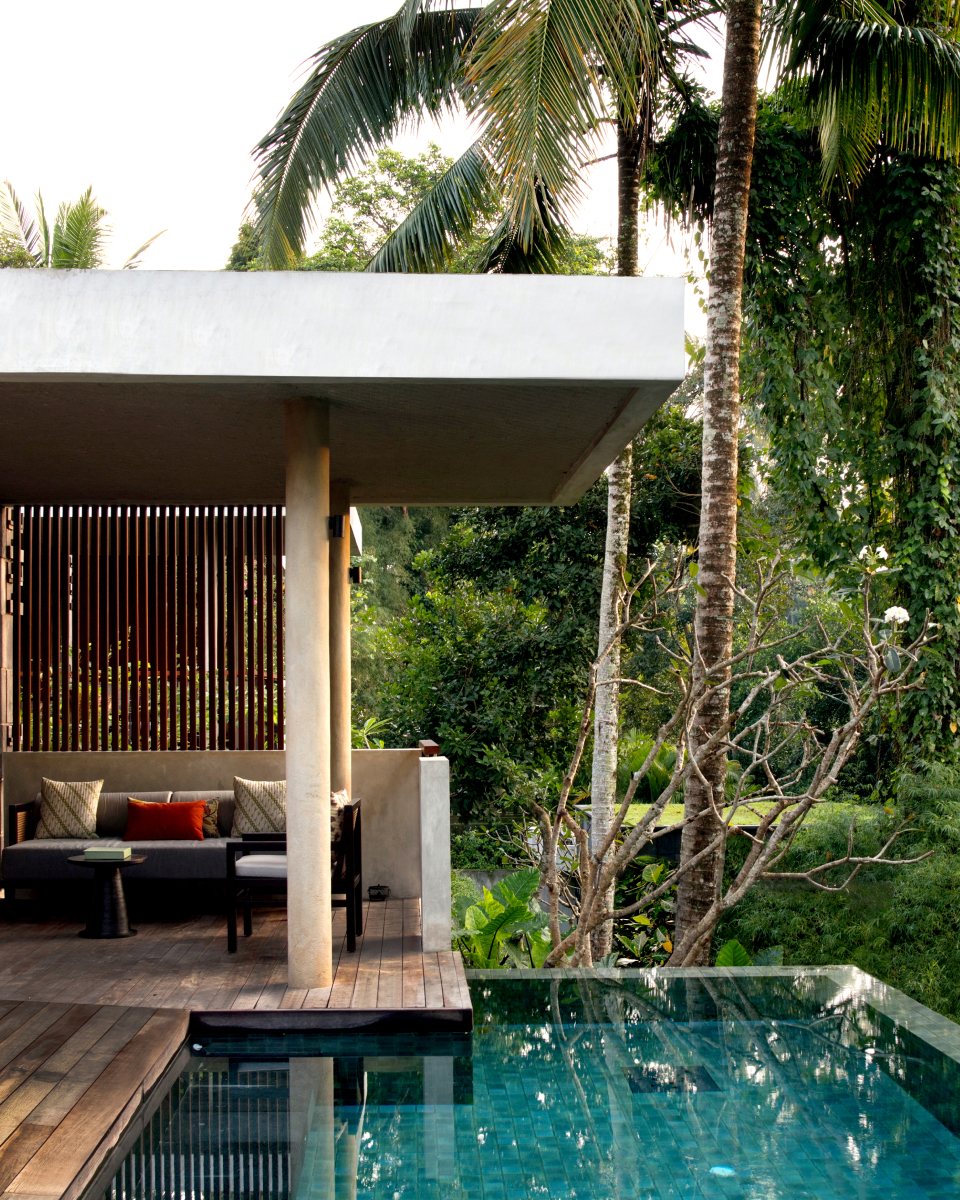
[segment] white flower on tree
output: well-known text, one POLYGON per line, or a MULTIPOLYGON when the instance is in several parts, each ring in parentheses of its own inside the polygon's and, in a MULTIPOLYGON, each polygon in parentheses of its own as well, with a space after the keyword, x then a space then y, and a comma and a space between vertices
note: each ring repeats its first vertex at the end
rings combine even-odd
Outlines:
POLYGON ((886 609, 883 617, 885 623, 895 625, 904 624, 910 620, 910 614, 906 609, 900 606, 893 606, 886 609))
POLYGON ((875 553, 877 558, 883 560, 887 560, 889 557, 887 550, 884 546, 880 546, 876 548, 875 553))

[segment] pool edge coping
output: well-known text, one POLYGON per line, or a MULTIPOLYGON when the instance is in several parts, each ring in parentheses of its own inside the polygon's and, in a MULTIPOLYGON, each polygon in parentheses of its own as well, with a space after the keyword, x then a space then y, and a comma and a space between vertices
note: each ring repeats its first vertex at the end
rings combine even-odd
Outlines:
POLYGON ((960 1064, 960 1024, 911 998, 901 991, 854 966, 841 964, 829 966, 673 967, 635 968, 493 969, 465 969, 468 984, 474 981, 535 979, 539 980, 586 979, 593 978, 616 982, 621 980, 654 979, 661 977, 719 979, 753 978, 760 977, 790 978, 820 976, 827 978, 951 1059, 960 1064))

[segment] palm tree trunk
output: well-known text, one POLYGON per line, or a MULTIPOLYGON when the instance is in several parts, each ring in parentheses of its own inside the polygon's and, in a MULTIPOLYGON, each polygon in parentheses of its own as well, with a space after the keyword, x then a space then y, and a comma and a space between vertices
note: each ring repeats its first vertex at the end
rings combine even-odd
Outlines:
MULTIPOLYGON (((608 682, 620 675, 620 644, 615 645, 598 670, 594 720, 594 743, 591 786, 591 850, 595 852, 604 840, 613 821, 616 803, 616 780, 618 752, 619 686, 608 682)), ((603 653, 621 620, 622 574, 626 567, 632 494, 632 445, 628 445, 607 471, 608 497, 606 538, 599 625, 598 652, 603 653)), ((643 123, 619 117, 617 124, 618 206, 617 273, 622 276, 638 275, 639 197, 644 131, 643 123)), ((612 926, 604 923, 591 936, 591 954, 595 961, 612 950, 612 926)), ((607 907, 612 906, 614 888, 605 898, 607 907)))
MULTIPOLYGON (((712 236, 703 419, 703 480, 697 580, 704 592, 698 598, 695 621, 698 656, 694 677, 722 682, 730 673, 710 670, 731 655, 734 597, 732 582, 736 568, 740 334, 743 269, 756 116, 761 0, 731 0, 727 8, 726 39, 712 236)), ((713 901, 722 880, 724 855, 721 847, 682 876, 678 887, 675 944, 671 965, 695 965, 708 960, 712 930, 699 938, 694 931, 713 901)), ((700 765, 706 782, 691 778, 685 792, 685 817, 690 818, 709 810, 710 798, 722 805, 727 757, 718 752, 700 765)), ((695 753, 717 729, 729 712, 729 692, 722 688, 713 692, 710 703, 702 707, 691 734, 691 749, 695 753)), ((719 821, 709 813, 683 829, 681 865, 706 848, 719 832, 719 821)))

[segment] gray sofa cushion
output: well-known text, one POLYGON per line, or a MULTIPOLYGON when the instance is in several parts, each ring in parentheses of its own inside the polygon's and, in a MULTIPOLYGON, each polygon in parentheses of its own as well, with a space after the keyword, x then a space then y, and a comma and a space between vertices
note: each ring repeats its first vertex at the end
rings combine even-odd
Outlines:
POLYGON ((218 880, 226 878, 226 839, 221 838, 192 841, 174 840, 125 842, 118 838, 93 839, 29 840, 4 849, 2 856, 2 871, 4 879, 10 881, 71 880, 88 880, 92 878, 92 868, 67 862, 70 856, 82 854, 88 846, 128 846, 134 854, 147 855, 147 862, 123 868, 124 880, 143 879, 168 880, 195 879, 218 880))
MULTIPOLYGON (((145 792, 131 791, 123 792, 101 792, 98 803, 96 820, 97 834, 98 838, 113 837, 123 837, 126 830, 128 799, 132 798, 141 801, 151 803, 165 803, 170 801, 172 792, 166 791, 145 792)), ((34 808, 29 826, 29 837, 33 837, 39 817, 41 797, 38 792, 34 802, 34 808)))
POLYGON ((131 792, 121 792, 101 793, 97 814, 97 833, 99 838, 123 837, 126 830, 128 798, 149 803, 168 803, 171 798, 171 792, 131 792))
POLYGON ((205 791, 175 791, 172 795, 172 802, 195 802, 201 800, 215 799, 219 800, 218 815, 218 829, 221 837, 226 838, 230 837, 232 831, 235 803, 233 790, 207 790, 205 791))

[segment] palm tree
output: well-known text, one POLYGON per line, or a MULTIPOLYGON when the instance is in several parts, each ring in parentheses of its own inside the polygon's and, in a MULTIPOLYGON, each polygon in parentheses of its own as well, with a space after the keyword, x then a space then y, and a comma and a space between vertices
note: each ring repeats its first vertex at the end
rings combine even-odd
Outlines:
MULTIPOLYGON (((480 122, 481 135, 369 264, 373 270, 442 270, 479 207, 502 202, 501 243, 543 260, 579 197, 581 169, 613 104, 617 123, 621 194, 618 254, 621 273, 631 273, 630 231, 632 163, 640 162, 657 81, 672 70, 670 40, 690 12, 659 9, 645 0, 495 0, 488 8, 430 12, 428 0, 408 0, 396 17, 355 31, 318 52, 310 76, 276 126, 256 148, 261 180, 257 199, 268 261, 289 266, 301 249, 315 192, 413 119, 463 106, 480 122)), ((777 0, 768 34, 784 80, 793 84, 819 123, 827 171, 841 171, 852 186, 878 139, 923 153, 954 153, 960 142, 960 60, 956 43, 960 10, 952 1, 926 25, 901 5, 887 9, 875 0, 777 0)), ((727 5, 725 62, 713 221, 704 410, 704 460, 696 628, 699 673, 722 684, 700 715, 693 739, 701 744, 727 720, 730 699, 722 686, 732 645, 733 575, 736 565, 740 306, 760 51, 760 0, 731 0, 727 5)), ((718 753, 706 764, 702 780, 687 788, 683 861, 701 857, 679 885, 675 962, 698 962, 708 953, 710 932, 701 927, 723 865, 720 853, 708 853, 715 825, 711 798, 722 801, 726 757, 718 753)), ((608 541, 607 568, 619 561, 621 531, 608 541)), ((618 591, 608 587, 605 603, 609 608, 618 591)))
MULTIPOLYGON (((19 250, 15 265, 63 269, 87 269, 103 267, 106 260, 106 247, 112 231, 106 220, 108 213, 92 194, 92 185, 73 203, 61 202, 52 225, 48 219, 42 197, 38 192, 36 199, 36 219, 31 219, 9 181, 5 181, 0 190, 0 230, 5 240, 19 250)), ((157 233, 134 251, 123 265, 123 269, 133 269, 140 265, 142 255, 161 234, 157 233)))
MULTIPOLYGON (((909 23, 919 15, 899 6, 891 12, 870 0, 820 0, 816 5, 780 0, 774 7, 768 38, 778 57, 781 81, 791 86, 818 124, 826 181, 853 187, 883 139, 889 145, 931 155, 960 154, 960 10, 948 0, 939 31, 909 23)), ((737 472, 741 303, 747 218, 756 116, 761 27, 761 0, 729 0, 712 232, 704 404, 703 482, 697 581, 701 588, 695 620, 698 673, 721 684, 728 678, 732 647, 737 528, 737 472)), ((681 862, 694 863, 678 885, 673 965, 690 965, 707 960, 712 932, 708 914, 723 873, 722 849, 709 852, 716 835, 725 775, 725 756, 716 753, 703 765, 703 779, 692 778, 686 790, 681 862)), ((721 728, 729 713, 729 694, 721 685, 701 712, 691 740, 692 750, 721 728)))
MULTIPOLYGON (((372 270, 443 270, 479 218, 499 205, 503 213, 479 258, 479 270, 551 271, 579 191, 579 176, 606 121, 616 128, 618 181, 617 273, 626 277, 638 275, 640 177, 663 79, 682 87, 675 67, 682 54, 698 51, 678 37, 681 27, 711 11, 708 0, 697 0, 681 15, 645 0, 531 4, 521 2, 441 13, 408 2, 393 18, 358 29, 318 51, 311 73, 278 122, 256 149, 261 178, 256 201, 267 261, 276 266, 291 265, 302 252, 310 204, 318 188, 395 133, 401 122, 463 104, 481 122, 481 135, 386 241, 367 267, 372 270), (550 105, 541 105, 518 152, 511 146, 509 122, 516 98, 529 105, 530 93, 576 98, 577 111, 560 106, 560 122, 552 121, 550 105), (587 45, 590 59, 578 76, 567 69, 587 45), (489 74, 497 78, 497 88, 486 87, 489 74)), ((601 844, 614 818, 619 721, 620 648, 615 641, 602 663, 598 679, 591 795, 593 845, 601 844)), ((633 450, 629 445, 608 469, 608 511, 598 641, 603 652, 619 624, 629 536, 633 450)), ((599 958, 611 949, 612 927, 605 923, 593 937, 593 952, 599 958)))

